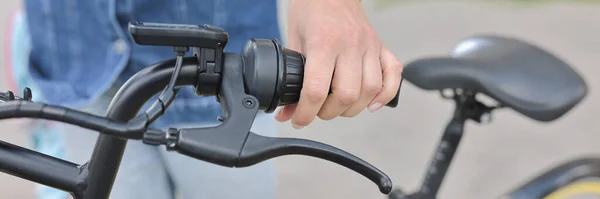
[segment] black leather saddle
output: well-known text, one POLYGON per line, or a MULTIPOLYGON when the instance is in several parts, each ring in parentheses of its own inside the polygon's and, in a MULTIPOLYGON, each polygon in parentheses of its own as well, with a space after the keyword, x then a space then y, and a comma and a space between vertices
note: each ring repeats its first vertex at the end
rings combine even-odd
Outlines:
POLYGON ((513 109, 533 119, 540 121, 549 121, 559 118, 583 99, 587 93, 587 88, 583 79, 565 62, 540 48, 517 39, 498 36, 482 35, 468 38, 459 42, 450 56, 443 57, 419 59, 406 65, 403 72, 404 79, 425 90, 461 89, 473 92, 486 94, 504 105, 513 109))

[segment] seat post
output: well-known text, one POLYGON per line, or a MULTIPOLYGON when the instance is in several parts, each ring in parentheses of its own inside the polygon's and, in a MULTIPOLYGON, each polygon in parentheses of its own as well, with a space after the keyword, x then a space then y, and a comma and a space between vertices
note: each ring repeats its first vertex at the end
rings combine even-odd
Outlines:
POLYGON ((492 109, 477 101, 474 94, 468 93, 458 93, 455 89, 453 98, 455 105, 455 110, 452 118, 447 125, 427 170, 426 171, 424 179, 418 192, 409 197, 411 199, 435 199, 457 149, 462 138, 465 121, 472 119, 478 122, 481 122, 481 117, 489 113, 492 109))

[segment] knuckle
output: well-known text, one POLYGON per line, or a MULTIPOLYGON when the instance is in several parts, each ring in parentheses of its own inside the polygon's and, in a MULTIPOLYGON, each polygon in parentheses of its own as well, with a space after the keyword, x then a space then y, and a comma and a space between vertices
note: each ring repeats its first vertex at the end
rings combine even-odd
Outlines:
POLYGON ((386 68, 383 72, 387 73, 391 73, 396 77, 400 77, 402 73, 403 69, 403 67, 401 63, 397 60, 394 60, 391 66, 386 68))
POLYGON ((369 38, 373 41, 377 41, 376 42, 372 42, 375 44, 379 46, 381 46, 380 38, 379 37, 376 32, 372 29, 369 29, 365 31, 367 33, 365 33, 368 37, 369 38))
POLYGON ((371 43, 371 47, 374 49, 378 52, 380 52, 380 50, 383 46, 380 40, 376 39, 373 39, 371 43))
POLYGON ((382 91, 382 85, 381 81, 372 81, 374 82, 369 82, 364 84, 363 88, 364 92, 365 93, 369 95, 375 95, 382 91))
POLYGON ((339 102, 343 105, 350 105, 358 101, 359 97, 360 97, 360 93, 355 91, 355 89, 342 89, 338 91, 337 96, 339 102))
POLYGON ((321 119, 327 121, 333 120, 336 116, 334 116, 330 114, 323 113, 319 113, 317 116, 321 119))
POLYGON ((308 126, 313 120, 314 116, 306 115, 301 115, 303 116, 299 116, 292 118, 292 123, 295 124, 302 126, 308 126))
POLYGON ((307 126, 311 123, 310 122, 309 120, 304 120, 300 119, 294 122, 294 123, 301 126, 307 126))
POLYGON ((357 114, 344 114, 342 115, 341 116, 341 117, 348 118, 352 118, 357 116, 357 114))
POLYGON ((323 89, 312 88, 314 87, 309 87, 305 89, 304 88, 301 95, 303 95, 309 102, 314 103, 319 103, 324 102, 327 96, 327 92, 325 91, 320 91, 323 89))
POLYGON ((315 37, 311 37, 310 39, 312 46, 320 47, 325 46, 332 46, 338 43, 341 37, 340 31, 335 27, 337 26, 320 26, 317 31, 315 35, 315 37))
POLYGON ((356 117, 360 112, 361 111, 348 111, 344 112, 341 116, 341 117, 350 118, 356 117))
POLYGON ((346 40, 346 46, 350 47, 351 48, 361 46, 363 42, 363 36, 364 34, 362 29, 360 28, 352 28, 347 31, 346 40))

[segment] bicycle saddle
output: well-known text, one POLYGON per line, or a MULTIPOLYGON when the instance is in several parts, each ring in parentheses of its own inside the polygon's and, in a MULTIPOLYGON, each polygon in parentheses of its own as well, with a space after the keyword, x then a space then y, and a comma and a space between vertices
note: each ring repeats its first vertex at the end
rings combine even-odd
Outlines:
POLYGON ((461 89, 477 93, 482 93, 496 100, 503 105, 511 108, 533 119, 540 121, 551 121, 560 117, 582 100, 588 91, 583 79, 567 64, 558 58, 540 48, 514 38, 486 35, 479 35, 461 40, 456 46, 450 56, 420 59, 406 65, 403 72, 403 77, 416 86, 426 90, 461 89))

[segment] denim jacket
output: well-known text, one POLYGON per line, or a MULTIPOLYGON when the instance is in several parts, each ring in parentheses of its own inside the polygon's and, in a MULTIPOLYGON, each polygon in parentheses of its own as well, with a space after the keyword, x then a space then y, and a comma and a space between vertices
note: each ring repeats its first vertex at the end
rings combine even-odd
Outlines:
MULTIPOLYGON (((280 39, 280 32, 277 17, 277 0, 83 0, 25 0, 26 20, 30 34, 31 42, 28 70, 32 80, 38 90, 33 90, 34 94, 42 95, 46 103, 76 108, 92 103, 112 86, 120 86, 131 76, 145 67, 162 60, 174 58, 175 54, 170 47, 141 46, 134 43, 126 26, 131 21, 189 24, 210 24, 220 27, 229 33, 229 40, 225 50, 229 52, 240 52, 247 38, 269 38, 280 39)), ((162 118, 157 121, 164 124, 176 122, 197 121, 204 119, 216 120, 221 111, 214 97, 199 97, 192 92, 192 88, 184 88, 178 95, 176 99, 162 118)))

